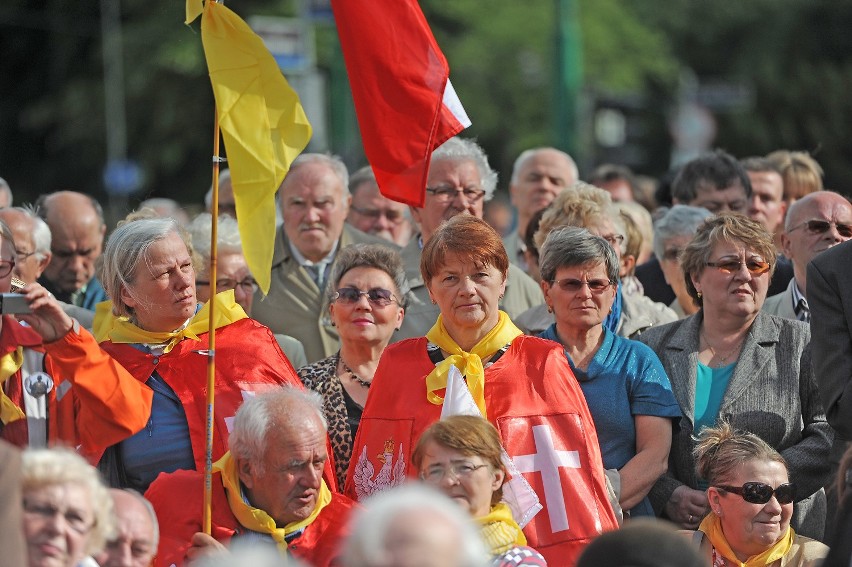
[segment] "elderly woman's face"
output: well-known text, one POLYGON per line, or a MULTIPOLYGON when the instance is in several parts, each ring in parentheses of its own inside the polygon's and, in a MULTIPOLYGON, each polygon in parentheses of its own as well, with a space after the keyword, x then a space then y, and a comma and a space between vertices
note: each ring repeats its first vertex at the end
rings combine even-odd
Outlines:
POLYGON ((499 315, 499 299, 505 291, 505 277, 497 268, 463 261, 455 254, 449 252, 445 258, 444 265, 437 271, 428 284, 430 297, 436 302, 443 317, 444 324, 452 336, 454 331, 490 331, 497 323, 499 315))
POLYGON ((391 277, 381 269, 369 267, 356 267, 343 274, 338 285, 338 290, 354 290, 362 293, 352 303, 353 293, 344 294, 329 305, 331 318, 338 330, 342 341, 354 341, 386 345, 394 332, 402 323, 403 311, 399 304, 401 300, 391 277), (392 294, 393 300, 388 302, 381 299, 385 292, 392 294), (376 296, 372 301, 366 293, 374 292, 376 296))
POLYGON ((746 318, 755 316, 762 306, 766 297, 770 278, 768 270, 760 274, 758 268, 766 259, 741 242, 731 242, 723 240, 715 244, 709 258, 709 262, 718 266, 706 266, 699 274, 691 276, 696 290, 701 293, 705 312, 709 311, 719 315, 731 315, 746 318))
POLYGON ((23 492, 23 524, 28 553, 30 567, 74 567, 84 557, 95 517, 87 489, 79 484, 61 483, 39 487, 23 492))
POLYGON ((495 470, 479 455, 467 455, 431 440, 425 444, 420 470, 420 476, 424 481, 440 490, 461 506, 474 518, 485 516, 490 512, 493 493, 501 487, 504 479, 503 470, 495 470))
POLYGON ((136 320, 139 326, 148 331, 171 331, 180 327, 195 313, 196 301, 193 266, 185 244, 178 234, 171 232, 166 237, 151 244, 148 249, 147 260, 137 268, 134 280, 130 285, 130 289, 122 287, 121 297, 125 304, 134 310, 136 320))
POLYGON ((557 269, 554 282, 541 282, 547 305, 551 308, 559 326, 587 330, 602 324, 613 304, 616 292, 616 285, 611 285, 603 261, 577 266, 564 266, 557 269))
MULTIPOLYGON (((793 510, 793 503, 780 504, 774 494, 767 503, 761 504, 747 502, 743 497, 737 494, 711 487, 708 491, 708 497, 712 512, 719 516, 725 537, 734 552, 745 557, 761 553, 776 542, 787 533, 793 510)), ((765 483, 774 489, 781 485, 789 482, 787 470, 783 464, 773 461, 750 460, 744 463, 733 477, 717 484, 739 487, 748 482, 765 483)))

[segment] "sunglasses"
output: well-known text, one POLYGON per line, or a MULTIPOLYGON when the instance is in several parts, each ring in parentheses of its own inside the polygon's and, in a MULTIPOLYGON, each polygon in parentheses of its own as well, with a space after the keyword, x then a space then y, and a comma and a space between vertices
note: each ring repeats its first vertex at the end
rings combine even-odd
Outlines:
POLYGON ((739 495, 747 502, 755 504, 766 504, 774 495, 779 504, 788 504, 793 502, 795 497, 795 484, 791 482, 782 484, 773 489, 770 485, 759 482, 745 482, 742 487, 738 487, 722 485, 716 486, 716 488, 739 495))
POLYGON ((600 279, 585 281, 572 278, 567 278, 560 280, 554 280, 550 283, 557 286, 564 291, 571 293, 578 293, 584 286, 588 286, 589 290, 593 293, 601 293, 610 287, 613 283, 608 280, 600 279))
POLYGON ((770 271, 770 265, 768 262, 751 259, 745 262, 738 260, 729 260, 717 262, 707 262, 706 266, 714 267, 728 274, 734 274, 739 272, 744 264, 752 276, 758 276, 770 271))
POLYGON ((791 232, 800 228, 805 227, 811 234, 823 234, 830 230, 831 226, 835 226, 839 235, 845 238, 849 238, 852 237, 852 225, 845 224, 816 219, 812 219, 804 222, 790 229, 788 232, 791 232))
POLYGON ((354 304, 360 300, 361 296, 366 296, 369 302, 376 306, 383 307, 388 305, 396 301, 391 291, 383 288, 374 288, 364 291, 351 287, 345 287, 337 290, 333 296, 332 301, 350 304, 354 304))

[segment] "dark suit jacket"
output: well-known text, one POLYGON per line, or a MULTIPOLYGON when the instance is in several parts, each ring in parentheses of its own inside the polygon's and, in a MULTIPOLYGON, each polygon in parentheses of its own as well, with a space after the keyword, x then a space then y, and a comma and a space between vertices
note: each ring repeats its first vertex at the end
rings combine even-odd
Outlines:
MULTIPOLYGON (((756 434, 782 454, 788 465, 790 479, 797 484, 797 503, 792 523, 797 532, 816 539, 822 539, 825 519, 825 496, 822 488, 829 476, 828 456, 834 434, 826 421, 823 408, 811 370, 810 333, 807 324, 759 313, 751 326, 720 408, 720 416, 728 419, 735 428, 756 434)), ((694 446, 695 393, 700 329, 704 313, 700 311, 695 315, 668 325, 649 329, 638 338, 658 354, 670 379, 673 391, 683 413, 680 430, 674 434, 668 472, 653 487, 649 497, 657 512, 661 514, 674 489, 683 484, 697 489, 698 478, 692 453, 694 446)))
POLYGON ((25 544, 22 529, 23 524, 21 507, 22 503, 21 484, 20 450, 0 439, 0 550, 2 557, 0 564, 13 566, 22 566, 27 565, 25 544))
POLYGON ((829 423, 844 440, 852 440, 852 244, 847 242, 836 246, 820 254, 808 265, 807 274, 806 295, 811 313, 811 328, 813 339, 814 371, 829 423))

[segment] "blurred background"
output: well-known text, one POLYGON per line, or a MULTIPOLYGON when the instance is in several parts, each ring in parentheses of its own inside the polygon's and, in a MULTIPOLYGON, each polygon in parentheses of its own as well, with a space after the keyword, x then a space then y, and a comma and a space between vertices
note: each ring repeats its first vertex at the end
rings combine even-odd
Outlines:
MULTIPOLYGON (((514 158, 528 146, 553 145, 571 152, 585 175, 602 162, 625 164, 640 174, 659 177, 676 164, 708 148, 720 147, 740 158, 782 149, 809 151, 825 169, 825 187, 848 195, 852 190, 852 40, 852 0, 749 0, 745 2, 682 0, 421 0, 421 7, 450 65, 452 82, 474 125, 462 134, 479 139, 501 177, 499 189, 505 191, 514 158)), ((0 4, 0 174, 13 188, 16 203, 31 201, 40 193, 68 189, 87 192, 110 204, 116 213, 150 197, 168 197, 198 208, 210 183, 213 100, 202 50, 199 22, 185 27, 182 0, 106 0, 82 2, 63 0, 6 0, 0 4)), ((365 163, 328 0, 233 0, 227 4, 262 35, 301 97, 315 132, 309 150, 336 152, 353 170, 365 163)))

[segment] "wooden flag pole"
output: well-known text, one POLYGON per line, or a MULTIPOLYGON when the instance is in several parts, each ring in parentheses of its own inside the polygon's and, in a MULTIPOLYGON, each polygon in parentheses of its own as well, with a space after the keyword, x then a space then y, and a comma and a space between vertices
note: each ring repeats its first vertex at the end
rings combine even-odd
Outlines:
POLYGON ((217 290, 217 261, 219 176, 220 162, 225 160, 219 156, 220 140, 220 130, 217 110, 214 105, 214 129, 212 171, 212 217, 210 258, 208 279, 210 283, 209 316, 208 336, 209 340, 207 354, 208 358, 207 373, 207 411, 206 434, 206 454, 204 475, 203 526, 203 532, 211 536, 212 528, 212 467, 215 384, 215 300, 217 290))

